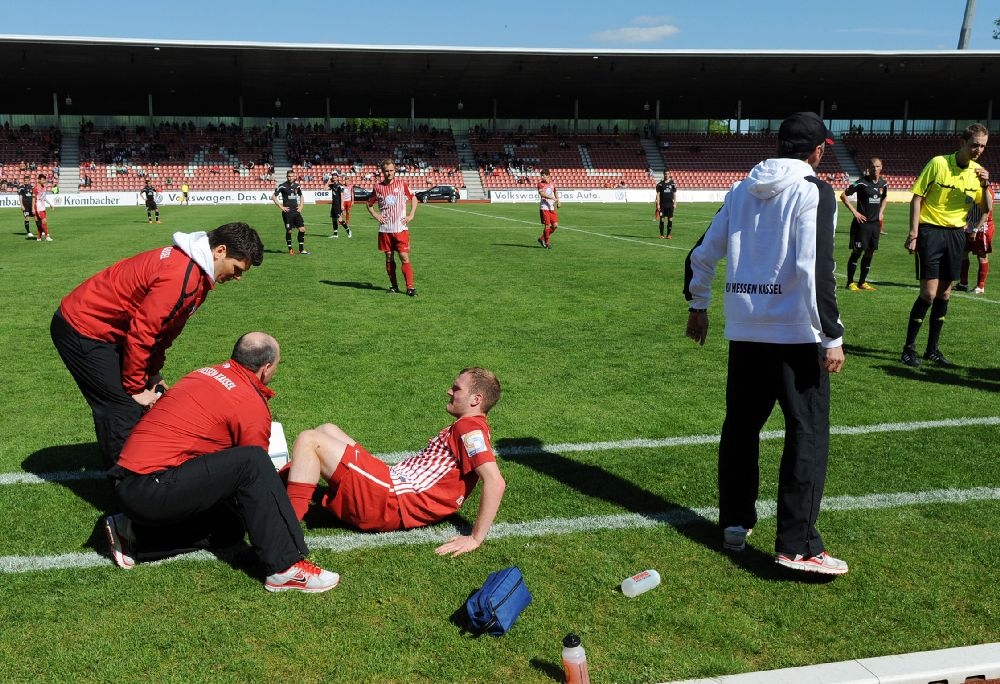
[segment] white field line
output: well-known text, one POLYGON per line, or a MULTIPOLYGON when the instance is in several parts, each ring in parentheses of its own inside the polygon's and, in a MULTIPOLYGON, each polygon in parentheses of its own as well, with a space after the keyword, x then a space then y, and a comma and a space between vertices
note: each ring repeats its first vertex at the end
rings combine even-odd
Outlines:
MULTIPOLYGON (((549 518, 517 523, 495 523, 490 532, 490 538, 527 538, 608 530, 668 526, 678 528, 702 519, 717 521, 718 509, 713 507, 692 509, 681 508, 659 513, 588 516, 573 518, 549 518)), ((823 500, 823 510, 849 512, 935 504, 959 504, 971 502, 1000 500, 1000 488, 977 487, 966 489, 949 489, 907 493, 888 493, 857 496, 828 497, 823 500)), ((371 534, 352 532, 334 535, 310 535, 305 539, 312 550, 321 549, 337 553, 365 549, 442 543, 458 533, 468 533, 450 524, 442 524, 434 527, 398 532, 371 534)), ((44 556, 0 556, 0 574, 14 574, 52 570, 112 567, 111 560, 95 551, 44 556)), ((180 556, 165 562, 180 560, 217 560, 219 556, 201 551, 180 556)), ((775 516, 776 504, 772 501, 758 503, 759 519, 769 519, 775 516)))
MULTIPOLYGON (((502 457, 555 453, 591 452, 614 450, 664 448, 710 444, 718 444, 719 435, 692 435, 655 439, 640 438, 627 440, 593 442, 520 445, 497 449, 497 453, 502 457)), ((831 435, 863 435, 943 428, 1000 425, 1000 416, 948 419, 899 423, 885 423, 856 426, 835 426, 831 428, 831 435)), ((103 470, 75 470, 33 474, 29 473, 0 473, 0 485, 57 483, 81 480, 99 480, 105 477, 103 470)), ((379 454, 379 458, 388 463, 393 464, 417 453, 412 451, 379 454)), ((783 439, 784 431, 766 431, 761 433, 761 440, 783 439)))
MULTIPOLYGON (((691 251, 689 247, 674 246, 663 242, 654 242, 621 236, 611 235, 594 231, 590 231, 566 226, 564 223, 560 223, 558 230, 576 232, 583 234, 628 242, 656 248, 663 248, 682 251, 686 252, 691 251)), ((539 226, 538 221, 532 221, 507 217, 500 217, 480 212, 461 209, 450 208, 447 210, 490 219, 510 222, 532 226, 539 226)))

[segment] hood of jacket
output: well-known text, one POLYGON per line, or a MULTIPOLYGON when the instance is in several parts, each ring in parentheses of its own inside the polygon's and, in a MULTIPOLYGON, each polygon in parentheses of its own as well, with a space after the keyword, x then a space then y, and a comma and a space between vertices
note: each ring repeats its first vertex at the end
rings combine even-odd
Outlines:
POLYGON ((775 158, 762 161, 755 166, 743 182, 748 191, 758 199, 769 199, 780 194, 802 178, 815 175, 815 169, 804 161, 790 158, 775 158))
POLYGON ((176 232, 173 236, 174 245, 190 257, 214 283, 215 282, 214 257, 205 230, 191 233, 176 232))

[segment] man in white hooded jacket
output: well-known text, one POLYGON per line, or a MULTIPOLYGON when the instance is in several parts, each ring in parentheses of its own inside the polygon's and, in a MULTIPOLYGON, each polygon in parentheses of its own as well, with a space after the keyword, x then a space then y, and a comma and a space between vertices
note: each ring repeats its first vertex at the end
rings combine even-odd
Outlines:
POLYGON ((710 290, 717 262, 727 258, 724 299, 725 335, 730 342, 725 417, 719 449, 719 521, 726 550, 741 551, 757 520, 756 503, 759 487, 759 434, 777 401, 787 424, 779 475, 775 562, 794 570, 835 575, 847 573, 848 564, 828 554, 816 526, 826 476, 829 447, 830 374, 839 372, 844 362, 843 335, 836 299, 834 244, 837 204, 834 189, 814 175, 827 145, 833 145, 832 134, 819 116, 808 111, 790 115, 779 127, 777 158, 765 160, 753 168, 745 180, 735 183, 708 229, 687 257, 684 292, 690 306, 686 335, 703 345, 707 337, 710 290))
POLYGON ((216 284, 240 279, 243 273, 262 262, 264 248, 257 232, 245 223, 228 223, 209 232, 174 233, 172 245, 144 252, 120 261, 91 276, 63 298, 51 321, 50 334, 60 355, 91 408, 98 445, 108 467, 116 463, 126 438, 146 409, 150 408, 167 388, 160 374, 166 351, 216 284))

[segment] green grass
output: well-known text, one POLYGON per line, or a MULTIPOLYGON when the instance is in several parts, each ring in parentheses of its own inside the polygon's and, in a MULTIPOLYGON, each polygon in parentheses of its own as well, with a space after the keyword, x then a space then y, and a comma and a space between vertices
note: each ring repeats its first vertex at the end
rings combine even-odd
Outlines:
MULTIPOLYGON (((851 573, 830 583, 792 581, 772 568, 773 519, 762 520, 745 555, 735 562, 721 553, 711 523, 491 538, 476 552, 453 560, 436 557, 432 543, 313 553, 318 562, 343 574, 340 588, 319 596, 268 595, 252 565, 185 560, 122 571, 112 566, 5 574, 0 583, 0 656, 5 680, 103 681, 141 676, 151 681, 548 682, 559 679, 561 639, 569 630, 581 634, 595 681, 641 684, 996 641, 1000 591, 990 574, 1000 503, 979 501, 822 513, 819 526, 832 552, 851 563, 851 573), (502 639, 463 637, 448 618, 492 570, 519 564, 536 600, 502 639), (622 578, 647 567, 661 571, 662 587, 630 601, 615 590, 622 578)), ((370 219, 356 210, 353 239, 330 240, 325 209, 307 206, 310 257, 288 257, 273 207, 165 207, 163 225, 147 226, 143 209, 60 209, 49 213, 53 244, 23 241, 18 212, 0 210, 0 254, 2 473, 94 468, 99 464, 89 412, 48 338, 48 322, 61 297, 83 279, 117 259, 166 243, 174 230, 208 229, 230 220, 247 220, 261 231, 268 249, 263 266, 213 292, 167 355, 166 379, 226 358, 237 335, 255 328, 273 333, 283 346, 272 409, 290 436, 324 421, 336 422, 376 454, 417 449, 447 421, 445 391, 459 368, 481 364, 498 372, 505 394, 490 418, 495 442, 553 444, 717 434, 722 423, 726 356, 720 297, 712 303, 710 339, 703 349, 684 338, 683 261, 717 207, 681 204, 672 241, 659 241, 650 205, 564 205, 551 252, 538 249, 535 207, 461 204, 421 206, 411 234, 418 298, 385 295, 386 277, 370 219)), ((897 363, 907 315, 916 293, 912 259, 902 250, 907 207, 892 204, 872 275, 876 293, 838 292, 848 343, 846 368, 832 380, 834 426, 996 416, 1000 376, 996 350, 998 298, 955 294, 941 346, 961 368, 912 370, 897 363)), ((715 506, 715 445, 556 453, 500 459, 509 487, 497 522, 513 523, 715 506)), ((833 436, 826 497, 1000 486, 995 426, 833 436)), ((46 556, 104 549, 94 526, 112 502, 103 481, 73 481, 62 484, 2 485, 0 556, 46 556)), ((781 440, 762 443, 762 501, 774 499, 781 440)), ((846 267, 847 212, 841 212, 837 243, 841 275, 846 267)), ((349 537, 355 533, 324 527, 318 518, 310 521, 307 536, 349 537)), ((478 501, 474 495, 455 522, 472 521, 478 501)), ((780 411, 765 429, 781 430, 780 411)))

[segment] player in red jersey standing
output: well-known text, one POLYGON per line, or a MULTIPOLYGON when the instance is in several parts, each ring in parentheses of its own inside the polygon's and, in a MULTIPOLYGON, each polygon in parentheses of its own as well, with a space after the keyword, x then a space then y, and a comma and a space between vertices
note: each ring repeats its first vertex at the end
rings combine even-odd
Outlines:
POLYGON ((439 522, 458 510, 481 479, 483 486, 478 511, 469 535, 456 535, 435 550, 439 554, 456 556, 476 549, 483 543, 498 512, 506 486, 493 452, 487 414, 500 398, 500 384, 493 373, 483 368, 467 368, 460 373, 448 391, 449 401, 445 410, 457 419, 429 440, 426 447, 417 454, 391 467, 373 456, 337 426, 328 424, 300 433, 293 447, 291 463, 288 467, 288 494, 299 520, 304 517, 321 476, 330 484, 321 504, 339 519, 352 526, 367 531, 391 531, 421 527, 439 522))
POLYGON ((544 231, 537 241, 543 248, 550 249, 550 236, 558 229, 558 215, 556 210, 562 206, 557 189, 551 181, 551 174, 548 168, 540 170, 541 179, 537 186, 540 201, 539 208, 540 220, 544 231))
POLYGON ((37 241, 51 241, 53 240, 49 234, 46 213, 46 207, 53 207, 52 202, 47 198, 48 192, 46 186, 46 180, 44 175, 39 175, 37 183, 32 190, 34 205, 34 211, 37 230, 37 241))
POLYGON ((395 178, 396 168, 395 163, 390 159, 385 159, 380 164, 382 180, 375 185, 367 204, 368 213, 379 223, 378 240, 378 249, 386 255, 386 269, 390 282, 389 293, 399 293, 394 252, 399 255, 406 286, 406 294, 412 297, 416 295, 410 258, 410 250, 408 226, 412 222, 418 205, 418 201, 405 182, 395 178), (406 209, 409 201, 409 213, 406 209))
POLYGON ((977 284, 972 291, 977 294, 985 294, 985 285, 989 269, 988 254, 992 253, 992 242, 995 230, 992 210, 984 213, 978 204, 971 204, 967 220, 965 254, 961 263, 960 282, 952 288, 957 291, 967 292, 970 288, 968 279, 970 262, 969 253, 975 254, 978 259, 978 271, 977 284))

